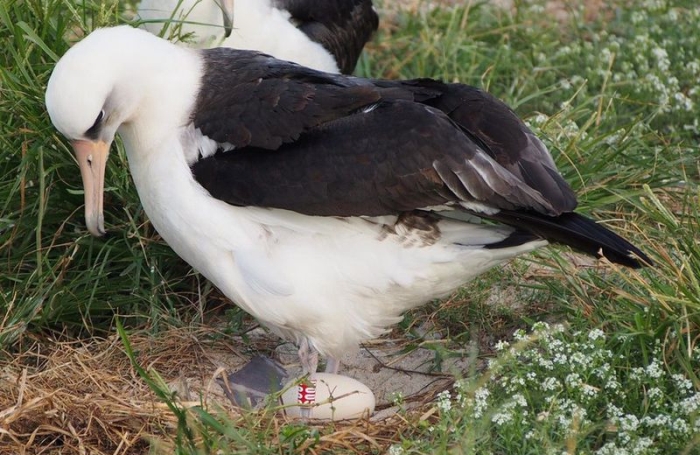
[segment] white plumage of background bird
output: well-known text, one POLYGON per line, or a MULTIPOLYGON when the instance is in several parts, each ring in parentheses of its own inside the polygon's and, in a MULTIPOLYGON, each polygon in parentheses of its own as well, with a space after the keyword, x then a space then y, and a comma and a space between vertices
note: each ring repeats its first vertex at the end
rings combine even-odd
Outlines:
POLYGON ((254 52, 220 48, 199 51, 180 47, 140 30, 125 26, 96 30, 68 51, 56 65, 47 87, 46 105, 53 124, 73 145, 84 180, 87 227, 95 235, 103 235, 102 194, 105 164, 115 133, 121 135, 140 200, 154 227, 177 254, 214 283, 224 294, 274 332, 298 344, 304 370, 315 371, 318 353, 329 356, 328 371, 338 371, 337 359, 363 341, 380 335, 407 310, 448 294, 490 268, 554 241, 635 268, 651 262, 640 250, 602 226, 574 212, 577 198, 558 172, 547 149, 505 104, 477 88, 425 79, 406 81, 369 80, 319 72, 254 52))
POLYGON ((283 60, 292 61, 311 68, 333 73, 342 72, 348 74, 352 72, 364 46, 378 26, 378 18, 370 0, 157 0, 141 0, 137 13, 145 29, 154 34, 166 37, 184 36, 188 45, 197 48, 206 48, 218 46, 259 51, 283 60))

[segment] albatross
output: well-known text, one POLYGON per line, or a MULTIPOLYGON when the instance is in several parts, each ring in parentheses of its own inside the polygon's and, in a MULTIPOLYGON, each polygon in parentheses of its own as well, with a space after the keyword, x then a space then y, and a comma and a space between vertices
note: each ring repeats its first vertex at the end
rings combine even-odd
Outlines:
POLYGON ((369 0, 141 0, 137 13, 145 29, 154 34, 168 36, 174 33, 188 38, 186 44, 196 48, 219 46, 260 51, 282 59, 327 72, 351 74, 354 69, 364 46, 378 27, 378 17, 369 0))
POLYGON ((178 46, 139 29, 121 26, 96 30, 66 52, 56 65, 48 83, 45 102, 53 125, 72 143, 84 182, 86 227, 95 236, 106 234, 102 212, 105 165, 115 134, 120 134, 141 203, 153 226, 174 251, 236 303, 273 332, 297 344, 304 372, 316 372, 319 353, 328 358, 326 371, 337 372, 341 355, 382 334, 407 310, 448 294, 491 268, 553 242, 632 268, 652 263, 642 251, 608 229, 575 211, 576 196, 557 170, 547 148, 504 103, 476 87, 427 79, 397 81, 364 79, 316 71, 256 52, 223 48, 195 50, 178 46))

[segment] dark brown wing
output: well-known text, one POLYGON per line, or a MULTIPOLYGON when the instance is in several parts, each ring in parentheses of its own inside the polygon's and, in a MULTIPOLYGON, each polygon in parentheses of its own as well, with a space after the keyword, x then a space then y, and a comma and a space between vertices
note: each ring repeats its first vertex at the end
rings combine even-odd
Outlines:
POLYGON ((370 84, 336 75, 319 72, 288 62, 280 61, 261 53, 223 48, 202 50, 205 66, 204 73, 193 119, 194 125, 205 135, 219 143, 228 143, 238 148, 250 146, 276 150, 280 145, 297 140, 302 133, 327 122, 343 117, 362 107, 378 101, 381 97, 376 88, 370 84))
POLYGON ((227 194, 226 200, 240 205, 259 204, 289 209, 289 201, 273 202, 271 198, 290 177, 282 175, 267 179, 263 174, 275 167, 294 174, 302 185, 322 177, 327 185, 326 193, 311 189, 309 194, 288 194, 302 213, 331 215, 384 214, 427 207, 421 194, 429 186, 442 197, 437 199, 430 193, 430 205, 462 201, 472 210, 488 213, 499 209, 532 211, 555 216, 575 207, 575 196, 558 174, 546 149, 505 104, 473 87, 430 80, 398 81, 376 81, 323 73, 253 52, 219 48, 204 51, 205 70, 193 120, 195 127, 215 142, 232 144, 237 150, 223 154, 224 161, 261 173, 251 185, 258 200, 237 199, 232 194, 245 188, 246 176, 226 178, 226 171, 216 170, 221 186, 232 185, 228 190, 218 188, 213 194, 227 194), (252 166, 242 160, 245 155, 250 160, 270 161, 252 166), (383 200, 383 209, 370 200, 375 196, 383 200), (359 190, 347 193, 344 189, 354 184, 359 190), (561 203, 562 194, 567 195, 572 203, 561 203), (261 149, 278 151, 273 158, 261 149), (374 194, 390 189, 392 194, 374 194), (359 172, 363 179, 352 179, 359 172), (342 203, 340 198, 355 197, 342 203), (371 171, 383 167, 386 172, 371 171), (322 196, 321 200, 307 199, 322 196))
POLYGON ((275 152, 251 147, 218 154, 199 160, 192 168, 196 179, 215 197, 235 205, 252 205, 287 209, 310 215, 356 216, 363 215, 374 216, 461 202, 478 204, 473 210, 523 209, 546 213, 553 209, 542 195, 500 166, 462 131, 443 113, 434 108, 406 100, 391 100, 382 102, 344 117, 326 123, 304 134, 295 142, 283 144, 275 152))
MULTIPOLYGON (((413 93, 416 100, 436 108, 444 112, 476 143, 498 163, 529 186, 536 189, 548 200, 554 209, 553 215, 574 210, 577 204, 576 197, 569 185, 560 175, 547 148, 517 116, 506 104, 484 91, 473 87, 461 84, 446 84, 430 80, 421 79, 401 82, 402 88, 413 93)), ((377 81, 379 85, 395 86, 395 82, 377 81)))

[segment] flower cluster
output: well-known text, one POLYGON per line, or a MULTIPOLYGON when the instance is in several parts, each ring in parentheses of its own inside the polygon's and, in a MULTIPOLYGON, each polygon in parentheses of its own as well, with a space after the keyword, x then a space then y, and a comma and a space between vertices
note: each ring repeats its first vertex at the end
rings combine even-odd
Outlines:
POLYGON ((687 124, 696 117, 695 106, 699 100, 700 88, 698 84, 700 69, 700 37, 694 33, 684 33, 682 23, 695 23, 700 16, 700 8, 696 7, 689 11, 675 7, 669 7, 665 1, 656 1, 646 7, 621 10, 620 22, 629 27, 610 27, 595 34, 590 41, 575 41, 558 49, 552 63, 565 66, 572 61, 577 61, 577 78, 565 77, 559 84, 561 88, 572 92, 605 86, 620 100, 651 100, 657 107, 657 114, 675 114, 687 124))
POLYGON ((663 368, 660 345, 656 346, 647 363, 641 355, 630 358, 623 357, 606 348, 607 336, 601 329, 594 329, 588 332, 569 332, 562 326, 550 326, 545 323, 536 323, 530 333, 516 332, 512 344, 501 340, 495 345, 501 356, 490 364, 487 374, 491 379, 477 386, 466 380, 457 381, 453 395, 446 390, 438 395, 437 404, 444 427, 456 428, 461 420, 467 425, 485 421, 492 438, 506 437, 518 440, 524 451, 529 446, 534 450, 546 446, 555 447, 557 442, 563 447, 572 436, 586 444, 580 453, 611 454, 655 454, 681 452, 700 429, 700 396, 689 379, 681 374, 670 374, 663 368), (606 434, 601 442, 599 434, 606 434))
MULTIPOLYGON (((559 33, 559 27, 553 27, 549 32, 546 23, 539 32, 547 37, 538 39, 538 29, 526 30, 528 48, 522 50, 523 56, 530 56, 531 63, 538 73, 537 89, 549 87, 546 91, 553 94, 551 106, 541 97, 536 108, 554 114, 557 109, 567 110, 570 104, 576 105, 590 97, 600 97, 603 102, 613 101, 618 114, 623 110, 631 117, 655 118, 656 127, 686 130, 693 127, 698 115, 697 107, 700 100, 700 35, 693 32, 700 17, 700 6, 681 7, 664 0, 643 2, 644 6, 618 9, 614 18, 592 27, 590 22, 572 20, 566 25, 573 27, 583 39, 573 39, 552 47, 552 35, 559 33)), ((582 2, 578 8, 572 4, 571 17, 586 15, 582 2)), ((532 0, 531 10, 540 7, 546 2, 532 0)))

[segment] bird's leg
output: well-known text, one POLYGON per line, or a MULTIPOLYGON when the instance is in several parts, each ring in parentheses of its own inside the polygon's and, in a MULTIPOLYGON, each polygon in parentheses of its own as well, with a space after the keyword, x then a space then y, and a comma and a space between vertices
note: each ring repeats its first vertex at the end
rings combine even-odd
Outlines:
MULTIPOLYGON (((298 355, 302 366, 302 375, 311 374, 317 372, 318 360, 318 352, 311 346, 306 338, 304 338, 299 345, 298 355)), ((300 409, 300 414, 302 418, 307 419, 311 418, 311 409, 305 406, 300 409)))
POLYGON ((303 374, 309 374, 317 372, 318 360, 318 352, 309 344, 307 339, 305 337, 301 342, 299 346, 298 354, 303 371, 303 374))
POLYGON ((335 374, 337 374, 338 371, 340 366, 340 361, 337 359, 333 357, 328 357, 326 365, 325 370, 326 373, 335 374))

